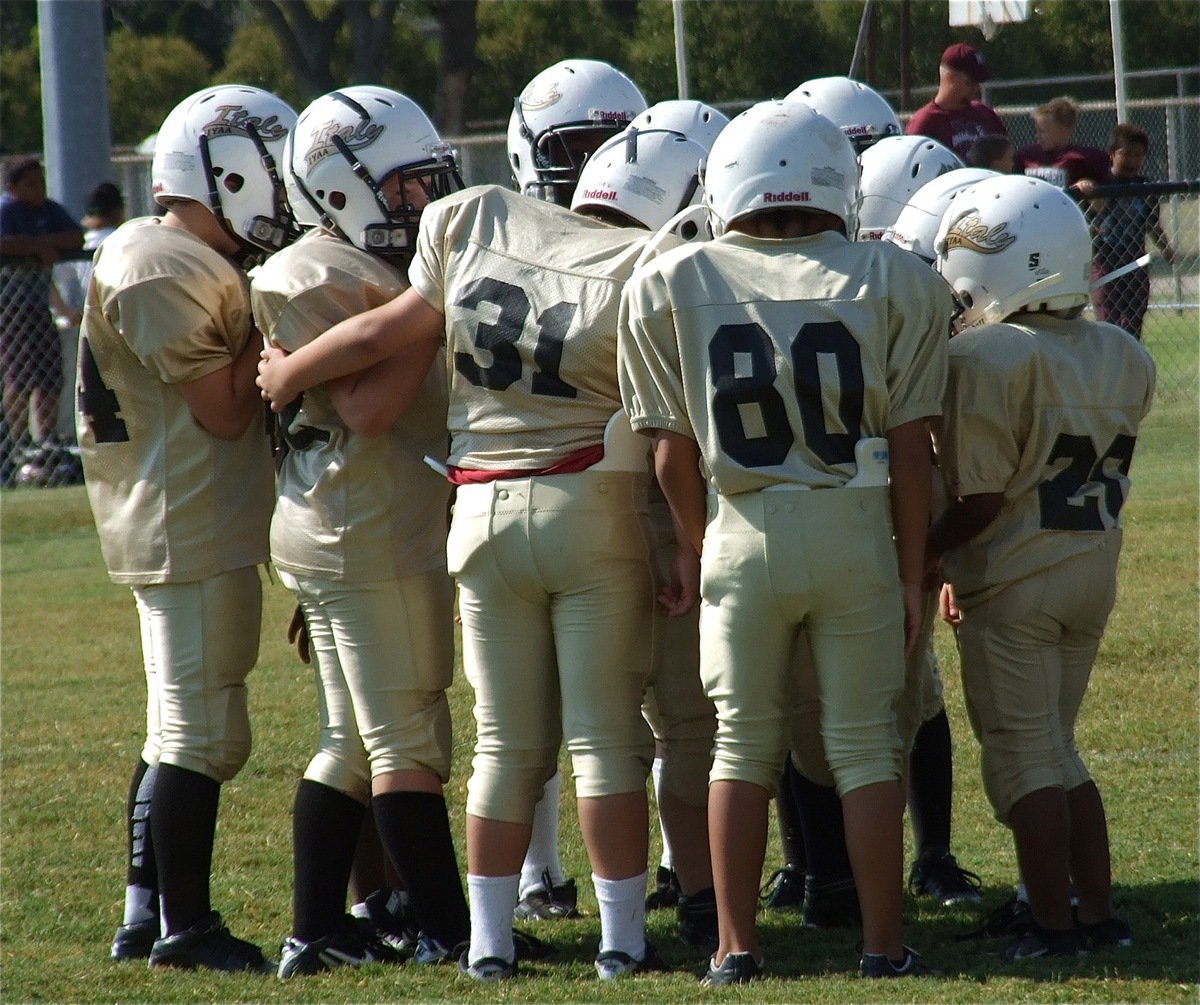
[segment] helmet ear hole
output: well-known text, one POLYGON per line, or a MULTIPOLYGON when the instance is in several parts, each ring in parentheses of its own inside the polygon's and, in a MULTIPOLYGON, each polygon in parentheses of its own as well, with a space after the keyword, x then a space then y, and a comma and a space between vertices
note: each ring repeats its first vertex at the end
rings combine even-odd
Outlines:
POLYGON ((236 193, 241 190, 245 182, 244 176, 236 173, 230 173, 225 175, 222 181, 223 187, 231 193, 236 193))
POLYGON ((346 194, 341 191, 334 191, 329 193, 328 200, 330 206, 336 210, 340 211, 344 209, 347 203, 346 194))

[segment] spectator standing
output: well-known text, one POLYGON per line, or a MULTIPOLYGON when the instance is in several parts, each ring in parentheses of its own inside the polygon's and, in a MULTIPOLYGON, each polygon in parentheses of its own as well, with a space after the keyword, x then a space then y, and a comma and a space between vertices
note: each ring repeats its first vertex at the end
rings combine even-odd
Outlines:
POLYGON ((63 361, 59 336, 50 311, 51 269, 61 252, 80 249, 83 236, 81 228, 62 205, 47 198, 45 175, 39 158, 21 155, 6 162, 3 171, 3 195, 0 199, 0 254, 6 259, 0 267, 0 364, 3 368, 3 411, 8 424, 11 445, 49 437, 54 431, 63 381, 63 361), (20 259, 36 259, 36 266, 20 259), (30 409, 34 426, 30 429, 30 409))
POLYGON ((1112 179, 1109 162, 1104 150, 1079 145, 1072 143, 1078 119, 1079 107, 1070 97, 1057 97, 1038 107, 1033 113, 1036 142, 1019 148, 1014 159, 1014 172, 1040 178, 1060 188, 1074 190, 1085 197, 1095 184, 1104 184, 1112 179))
MULTIPOLYGON (((1147 233, 1158 244, 1166 261, 1173 264, 1177 256, 1160 224, 1157 199, 1144 195, 1106 200, 1094 223, 1095 235, 1093 270, 1093 278, 1098 278, 1140 258, 1145 251, 1147 233)), ((1147 268, 1141 267, 1100 287, 1093 295, 1097 319, 1118 325, 1140 340, 1150 293, 1150 278, 1147 268)), ((1114 128, 1109 146, 1112 180, 1117 183, 1146 183, 1143 173, 1149 147, 1149 138, 1143 129, 1130 123, 1120 123, 1114 128)))
POLYGON ((906 126, 906 134, 927 136, 938 141, 966 160, 976 139, 986 134, 1008 135, 1006 127, 994 110, 980 100, 980 86, 994 75, 976 48, 963 43, 957 43, 944 50, 939 65, 939 86, 934 98, 914 114, 906 126))

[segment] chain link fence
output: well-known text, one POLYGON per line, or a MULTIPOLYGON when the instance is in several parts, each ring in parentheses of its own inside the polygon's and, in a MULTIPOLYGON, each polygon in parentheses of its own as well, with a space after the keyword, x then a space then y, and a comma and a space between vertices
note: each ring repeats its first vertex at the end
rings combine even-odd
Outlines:
MULTIPOLYGON (((1092 273, 1097 278, 1150 256, 1095 292, 1088 313, 1126 328, 1143 339, 1157 362, 1159 398, 1194 399, 1200 386, 1200 201, 1194 179, 1200 178, 1200 100, 1191 97, 1130 101, 1126 117, 1146 130, 1151 140, 1146 178, 1174 182, 1192 180, 1192 185, 1113 186, 1089 211, 1098 238, 1092 273)), ((0 259, 0 344, 4 373, 4 405, 0 433, 0 485, 6 487, 74 484, 83 479, 74 434, 73 407, 78 328, 91 252, 82 252, 49 270, 30 260, 0 259)), ((454 140, 466 184, 511 184, 503 132, 454 140)), ((156 212, 150 193, 150 157, 140 155, 115 158, 114 179, 123 190, 130 217, 156 212)), ((1112 102, 1082 102, 1074 142, 1106 149, 1117 116, 1112 102)), ((1033 141, 1033 104, 997 108, 1016 147, 1033 141)))

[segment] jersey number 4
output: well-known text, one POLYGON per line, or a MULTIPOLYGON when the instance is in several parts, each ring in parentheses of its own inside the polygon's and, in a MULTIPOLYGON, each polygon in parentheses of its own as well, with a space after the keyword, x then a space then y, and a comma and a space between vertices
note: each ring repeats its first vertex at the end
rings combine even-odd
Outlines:
MULTIPOLYGON (((472 340, 476 348, 490 353, 493 361, 485 367, 469 352, 454 352, 455 367, 471 384, 495 390, 505 390, 522 376, 522 363, 517 345, 532 307, 521 287, 486 277, 470 284, 456 303, 471 311, 488 302, 499 310, 496 324, 477 322, 472 340)), ((537 314, 535 321, 538 333, 534 351, 534 363, 537 368, 532 375, 531 388, 533 394, 569 398, 577 397, 577 390, 559 377, 564 341, 579 305, 564 301, 555 304, 537 314)))
MULTIPOLYGON (((746 468, 782 465, 795 441, 783 397, 774 385, 777 375, 774 343, 760 324, 752 323, 720 325, 709 343, 709 360, 713 387, 712 404, 715 426, 723 452, 746 468), (742 408, 756 404, 763 428, 748 436, 742 408)), ((800 328, 790 347, 794 386, 806 445, 820 460, 829 465, 855 462, 854 449, 860 435, 864 398, 864 381, 859 344, 840 321, 807 323, 800 328), (836 367, 838 390, 836 420, 842 431, 832 431, 826 417, 820 370, 823 355, 836 367)))
POLYGON ((84 337, 80 342, 79 384, 77 394, 79 412, 86 418, 96 443, 127 442, 129 438, 127 427, 120 415, 121 408, 117 396, 104 382, 88 340, 84 337))
POLYGON ((1098 457, 1090 437, 1063 433, 1056 438, 1047 461, 1047 467, 1065 459, 1068 463, 1059 473, 1037 485, 1042 529, 1073 531, 1099 531, 1115 524, 1125 500, 1125 487, 1136 441, 1135 437, 1122 434, 1116 435, 1104 454, 1098 457))

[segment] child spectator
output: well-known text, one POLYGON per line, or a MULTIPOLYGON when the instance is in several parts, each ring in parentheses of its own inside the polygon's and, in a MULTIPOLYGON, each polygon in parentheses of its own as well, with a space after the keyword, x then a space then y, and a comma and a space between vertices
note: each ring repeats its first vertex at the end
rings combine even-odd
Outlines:
POLYGON ((1011 174, 1014 168, 1015 148, 1008 136, 1001 134, 986 134, 976 139, 971 146, 966 158, 967 166, 988 169, 1003 174, 1011 174))
MULTIPOLYGON (((1161 226, 1157 198, 1144 195, 1108 199, 1096 218, 1093 269, 1093 278, 1099 278, 1142 256, 1145 251, 1147 233, 1154 239, 1167 263, 1174 263, 1177 256, 1161 226)), ((1140 340, 1145 315, 1149 305, 1150 281, 1148 270, 1142 266, 1094 291, 1093 300, 1097 318, 1118 325, 1140 340)), ((1109 147, 1113 182, 1144 184, 1146 180, 1142 173, 1148 155, 1149 137, 1142 128, 1130 123, 1119 123, 1113 130, 1109 147)))
POLYGON ((1093 185, 1107 183, 1111 178, 1109 166, 1103 150, 1072 143, 1080 107, 1069 97, 1056 97, 1033 111, 1036 142, 1019 149, 1015 156, 1015 172, 1040 178, 1060 188, 1073 189, 1083 196, 1089 195, 1093 185))

